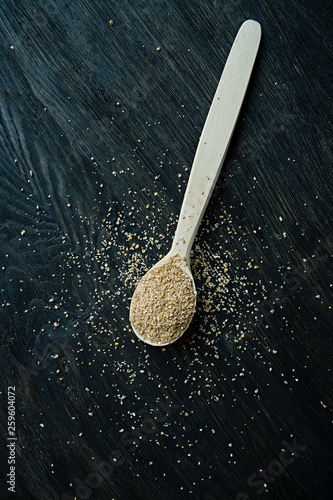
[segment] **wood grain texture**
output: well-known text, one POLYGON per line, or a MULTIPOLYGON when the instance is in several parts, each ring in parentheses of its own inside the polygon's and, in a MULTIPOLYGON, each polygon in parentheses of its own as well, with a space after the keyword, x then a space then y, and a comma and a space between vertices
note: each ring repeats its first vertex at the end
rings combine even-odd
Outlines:
POLYGON ((1 79, 1 197, 1 330, 1 498, 15 498, 7 492, 7 386, 16 386, 16 498, 21 499, 155 499, 242 500, 251 498, 328 500, 332 497, 332 419, 332 181, 332 10, 326 1, 164 1, 131 2, 127 1, 3 0, 0 5, 1 79), (243 20, 253 18, 262 25, 263 36, 253 76, 218 185, 209 205, 191 254, 198 292, 198 313, 183 339, 161 350, 139 342, 129 327, 128 312, 135 279, 169 249, 199 136, 232 42, 243 20), (287 448, 295 443, 299 447, 292 456, 287 448), (221 277, 229 283, 221 287, 221 277))

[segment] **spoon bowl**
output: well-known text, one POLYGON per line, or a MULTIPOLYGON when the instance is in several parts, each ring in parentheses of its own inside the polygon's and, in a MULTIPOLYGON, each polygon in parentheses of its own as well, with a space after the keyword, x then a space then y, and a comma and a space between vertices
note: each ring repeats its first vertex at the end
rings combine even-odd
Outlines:
POLYGON ((151 345, 164 346, 176 341, 185 331, 189 325, 195 312, 197 292, 190 266, 185 257, 171 250, 168 254, 155 264, 141 279, 133 295, 130 310, 130 320, 135 334, 142 340, 151 345))
POLYGON ((180 214, 171 250, 141 278, 133 295, 130 308, 130 320, 133 329, 138 338, 151 345, 160 346, 168 345, 181 337, 189 325, 195 312, 196 302, 196 290, 190 266, 190 254, 194 239, 221 170, 246 91, 260 42, 261 32, 260 24, 251 19, 242 24, 233 44, 209 111, 195 155, 180 214))

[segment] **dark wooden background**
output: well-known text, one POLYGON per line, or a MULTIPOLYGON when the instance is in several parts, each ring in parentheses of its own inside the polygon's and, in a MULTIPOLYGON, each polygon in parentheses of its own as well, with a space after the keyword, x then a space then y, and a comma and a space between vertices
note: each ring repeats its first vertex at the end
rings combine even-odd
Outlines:
POLYGON ((318 0, 198 1, 0 0, 1 53, 1 334, 1 499, 161 499, 236 500, 255 499, 327 500, 332 498, 332 262, 333 233, 332 224, 332 2, 318 0), (182 340, 164 349, 146 346, 135 338, 128 323, 129 302, 135 280, 169 248, 201 129, 233 40, 242 22, 251 17, 262 24, 263 36, 255 69, 223 172, 192 251, 199 292, 197 316, 182 340), (16 494, 7 493, 7 386, 16 386, 16 494), (230 281, 226 289, 218 289, 225 262, 230 281))

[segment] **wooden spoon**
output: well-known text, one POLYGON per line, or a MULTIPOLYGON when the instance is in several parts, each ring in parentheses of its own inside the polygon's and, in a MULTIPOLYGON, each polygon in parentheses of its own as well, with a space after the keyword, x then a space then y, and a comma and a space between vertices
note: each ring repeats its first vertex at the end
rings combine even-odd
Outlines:
POLYGON ((130 320, 135 334, 142 340, 149 344, 159 346, 167 345, 177 340, 184 332, 190 323, 195 312, 196 290, 190 266, 190 253, 194 239, 221 170, 246 91, 260 42, 261 28, 259 22, 248 20, 242 24, 234 41, 214 97, 199 141, 184 198, 172 246, 168 254, 153 266, 141 279, 133 295, 130 310, 130 320))

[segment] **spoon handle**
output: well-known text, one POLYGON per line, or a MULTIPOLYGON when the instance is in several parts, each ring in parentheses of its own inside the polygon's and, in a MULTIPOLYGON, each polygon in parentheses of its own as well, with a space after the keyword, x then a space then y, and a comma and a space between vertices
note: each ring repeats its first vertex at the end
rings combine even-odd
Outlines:
POLYGON ((189 256, 196 233, 221 170, 246 91, 260 42, 261 32, 260 24, 252 20, 248 20, 242 24, 234 41, 214 97, 198 144, 183 202, 175 235, 170 253, 180 253, 189 263, 189 256))

